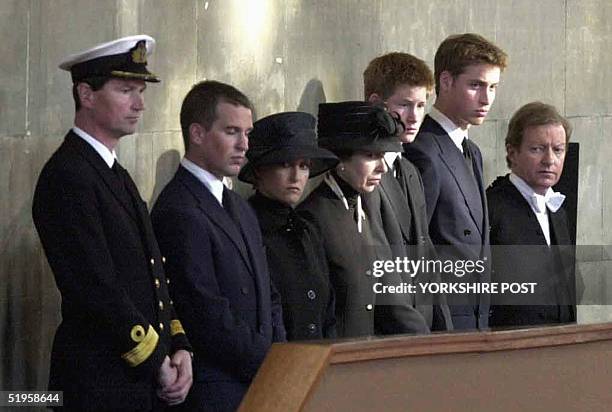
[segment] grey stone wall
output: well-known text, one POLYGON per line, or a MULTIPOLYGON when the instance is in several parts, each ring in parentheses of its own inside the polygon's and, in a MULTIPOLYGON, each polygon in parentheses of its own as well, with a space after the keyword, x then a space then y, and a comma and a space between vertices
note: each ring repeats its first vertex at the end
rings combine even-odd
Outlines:
MULTIPOLYGON (((608 0, 329 0, 211 0, 1 0, 0 9, 0 229, 0 389, 43 389, 46 383, 49 347, 59 318, 59 296, 32 223, 30 211, 33 188, 42 165, 60 143, 74 116, 69 75, 56 67, 65 55, 123 35, 146 33, 158 39, 157 50, 149 66, 164 79, 161 84, 150 86, 146 93, 146 112, 137 135, 122 138, 118 156, 137 182, 144 199, 152 202, 174 171, 183 151, 178 118, 181 100, 192 84, 204 78, 234 83, 254 100, 259 117, 278 111, 298 109, 314 113, 319 102, 362 98, 362 72, 369 60, 381 53, 398 50, 410 52, 433 64, 433 56, 439 43, 450 34, 471 31, 488 37, 509 53, 511 60, 502 82, 494 108, 485 124, 470 133, 483 149, 487 182, 505 171, 503 140, 508 119, 517 108, 528 101, 541 100, 556 105, 575 125, 574 140, 581 143, 578 243, 585 245, 612 245, 612 233, 606 229, 612 224, 612 168, 608 167, 612 158, 612 85, 608 81, 612 59, 612 3, 608 0)), ((589 297, 611 296, 609 247, 588 252, 581 266, 589 297)), ((584 322, 612 320, 611 309, 599 306, 582 306, 579 317, 584 322)), ((244 194, 248 188, 237 185, 244 194)))

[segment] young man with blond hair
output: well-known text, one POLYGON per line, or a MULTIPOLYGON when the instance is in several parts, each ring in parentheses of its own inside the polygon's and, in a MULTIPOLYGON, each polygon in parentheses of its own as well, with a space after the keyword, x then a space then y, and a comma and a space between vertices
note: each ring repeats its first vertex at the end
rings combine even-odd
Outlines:
MULTIPOLYGON (((416 260, 420 258, 433 256, 433 246, 428 235, 428 225, 423 185, 420 175, 415 166, 398 152, 385 153, 385 158, 389 171, 382 177, 380 189, 368 196, 366 202, 372 212, 372 225, 379 228, 377 232, 384 236, 384 242, 389 244, 394 257, 409 257, 416 260)), ((374 104, 384 105, 387 110, 399 117, 404 125, 404 131, 399 137, 403 144, 413 143, 425 115, 426 101, 432 91, 434 83, 432 72, 423 61, 410 54, 399 52, 394 52, 377 57, 370 62, 364 72, 364 91, 366 100, 374 104)), ((444 295, 430 296, 422 294, 410 294, 410 303, 424 316, 431 330, 452 330, 452 323, 449 310, 444 295)), ((420 281, 420 277, 403 276, 405 281, 413 284, 420 281)), ((433 281, 429 275, 424 281, 433 281)))
MULTIPOLYGON (((485 270, 476 277, 459 279, 451 274, 446 276, 449 280, 473 283, 486 283, 489 278, 488 262, 490 254, 487 209, 483 178, 483 163, 479 147, 467 137, 469 128, 483 123, 494 101, 501 74, 507 64, 507 56, 501 49, 478 34, 466 33, 448 37, 439 46, 434 61, 436 100, 432 109, 425 119, 413 144, 405 145, 405 154, 418 168, 423 178, 429 223, 429 234, 441 258, 459 263, 468 261, 485 266, 485 270)), ((476 293, 469 295, 463 295, 450 306, 455 329, 483 329, 488 327, 488 296, 476 293)))

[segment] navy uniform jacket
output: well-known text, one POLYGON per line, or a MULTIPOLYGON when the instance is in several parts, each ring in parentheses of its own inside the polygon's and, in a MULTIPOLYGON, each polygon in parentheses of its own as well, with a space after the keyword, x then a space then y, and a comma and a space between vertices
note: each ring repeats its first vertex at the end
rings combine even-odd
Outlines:
MULTIPOLYGON (((468 143, 473 156, 474 177, 471 174, 461 152, 441 126, 427 114, 414 143, 404 145, 405 155, 420 171, 423 181, 429 221, 429 235, 441 259, 482 260, 487 267, 476 279, 482 282, 489 282, 490 274, 488 268, 490 252, 487 209, 483 176, 482 156, 477 145, 469 139, 468 143)), ((488 327, 489 295, 479 295, 470 297, 470 301, 465 304, 452 304, 455 298, 448 296, 454 329, 482 329, 488 327)), ((449 280, 454 275, 443 274, 442 280, 449 280)))
POLYGON ((170 289, 177 309, 191 338, 194 351, 194 383, 185 405, 186 410, 235 410, 264 359, 272 343, 285 340, 280 298, 272 287, 261 234, 255 214, 246 201, 230 190, 224 190, 223 196, 231 196, 239 223, 235 222, 207 188, 188 170, 181 166, 161 193, 152 211, 153 224, 162 250, 167 256, 166 268, 171 279, 170 289))
MULTIPOLYGON (((435 259, 435 251, 428 233, 428 223, 423 185, 419 172, 411 162, 402 157, 398 157, 399 175, 397 179, 391 170, 383 175, 379 189, 363 196, 370 212, 372 226, 380 226, 380 230, 373 231, 383 233, 392 249, 393 256, 417 260, 423 257, 431 259, 435 259)), ((453 329, 451 317, 445 294, 424 294, 419 291, 407 296, 414 307, 423 315, 430 329, 436 331, 453 329)), ((419 282, 435 282, 440 280, 439 274, 431 273, 423 273, 416 277, 403 276, 405 282, 415 284, 419 282)))
POLYGON ((190 349, 181 325, 177 319, 169 297, 160 253, 154 236, 147 209, 129 175, 122 167, 119 177, 89 144, 73 132, 69 132, 63 143, 43 168, 34 194, 33 218, 62 298, 62 321, 56 333, 51 356, 49 390, 64 390, 64 407, 74 410, 152 410, 156 405, 155 385, 158 372, 164 357, 181 348, 190 349))
POLYGON ((563 207, 554 213, 548 210, 549 223, 551 238, 551 247, 548 246, 537 217, 526 200, 506 175, 497 179, 487 190, 491 228, 491 239, 493 262, 492 282, 538 282, 534 293, 520 295, 511 301, 501 301, 502 305, 495 305, 497 297, 493 297, 490 321, 490 326, 512 326, 535 325, 574 322, 576 318, 575 309, 575 253, 570 241, 567 216, 563 207))

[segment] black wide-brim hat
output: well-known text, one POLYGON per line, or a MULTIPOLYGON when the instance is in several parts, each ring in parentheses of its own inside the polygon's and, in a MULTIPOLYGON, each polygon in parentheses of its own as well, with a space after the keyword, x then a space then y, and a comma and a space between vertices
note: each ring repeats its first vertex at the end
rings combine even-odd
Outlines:
POLYGON ((319 145, 337 154, 344 154, 359 151, 386 152, 402 152, 402 145, 398 136, 404 131, 404 126, 398 117, 387 112, 384 107, 360 101, 348 101, 335 103, 319 103, 318 123, 317 134, 318 132, 319 145))
POLYGON ((300 159, 307 159, 311 163, 309 177, 314 177, 334 167, 340 161, 331 151, 318 147, 315 129, 316 120, 311 114, 300 112, 286 112, 271 115, 254 122, 253 129, 249 135, 249 148, 246 154, 248 162, 240 171, 238 178, 242 181, 254 184, 256 181, 255 168, 264 165, 281 164, 300 159))

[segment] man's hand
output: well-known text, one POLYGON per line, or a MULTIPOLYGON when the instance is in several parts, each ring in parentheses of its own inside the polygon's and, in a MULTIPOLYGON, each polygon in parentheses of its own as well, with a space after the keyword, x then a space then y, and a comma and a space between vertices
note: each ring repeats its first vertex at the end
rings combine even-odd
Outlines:
POLYGON ((169 356, 165 356, 164 360, 160 368, 158 376, 158 381, 160 388, 168 387, 169 386, 176 382, 178 373, 175 367, 172 366, 169 356))
MULTIPOLYGON (((161 379, 159 380, 161 387, 158 391, 158 397, 170 405, 176 405, 182 403, 185 399, 192 384, 193 379, 191 358, 191 354, 184 350, 179 350, 174 353, 169 361, 167 366, 176 372, 176 377, 173 382, 162 384, 161 379)), ((161 372, 164 368, 166 362, 165 360, 160 371, 160 379, 162 374, 161 372)))

